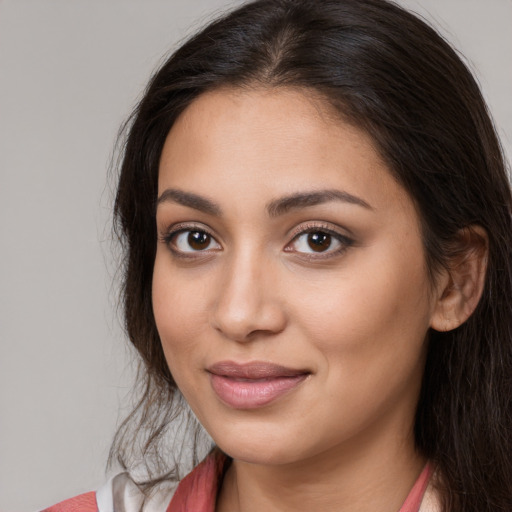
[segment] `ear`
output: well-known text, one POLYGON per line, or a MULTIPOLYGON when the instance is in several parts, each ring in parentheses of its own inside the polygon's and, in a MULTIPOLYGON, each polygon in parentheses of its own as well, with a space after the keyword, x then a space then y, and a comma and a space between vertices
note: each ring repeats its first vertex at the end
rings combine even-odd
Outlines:
POLYGON ((486 231, 478 225, 473 225, 459 231, 453 241, 453 245, 447 266, 438 278, 436 289, 436 301, 430 327, 438 331, 449 331, 458 327, 464 323, 475 310, 482 294, 485 282, 488 254, 488 237, 486 231))

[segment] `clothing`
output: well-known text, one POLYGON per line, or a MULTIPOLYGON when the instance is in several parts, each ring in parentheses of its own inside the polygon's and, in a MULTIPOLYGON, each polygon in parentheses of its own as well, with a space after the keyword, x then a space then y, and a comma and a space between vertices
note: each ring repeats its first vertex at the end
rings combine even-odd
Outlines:
MULTIPOLYGON (((162 490, 146 504, 143 511, 152 512, 214 512, 217 494, 222 478, 228 463, 227 457, 218 451, 212 453, 177 485, 162 490)), ((139 512, 142 501, 142 495, 135 484, 125 472, 113 478, 110 482, 96 493, 87 493, 46 509, 41 512, 139 512)), ((439 512, 439 504, 435 493, 431 485, 432 468, 428 463, 414 485, 399 512, 439 512)))

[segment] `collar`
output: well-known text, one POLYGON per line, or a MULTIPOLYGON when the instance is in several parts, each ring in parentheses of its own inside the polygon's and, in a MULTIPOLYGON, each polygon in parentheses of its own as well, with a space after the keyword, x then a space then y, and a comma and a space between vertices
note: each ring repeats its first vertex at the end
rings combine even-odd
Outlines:
POLYGON ((194 470, 181 480, 168 507, 166 512, 215 512, 215 505, 218 492, 224 473, 227 468, 230 459, 219 450, 215 448, 194 470))
MULTIPOLYGON (((180 482, 166 512, 215 512, 216 499, 221 482, 229 463, 230 459, 219 450, 215 448, 199 465, 180 482)), ((434 501, 434 492, 429 485, 433 471, 431 465, 427 464, 413 486, 399 512, 429 512, 437 510, 434 501)))

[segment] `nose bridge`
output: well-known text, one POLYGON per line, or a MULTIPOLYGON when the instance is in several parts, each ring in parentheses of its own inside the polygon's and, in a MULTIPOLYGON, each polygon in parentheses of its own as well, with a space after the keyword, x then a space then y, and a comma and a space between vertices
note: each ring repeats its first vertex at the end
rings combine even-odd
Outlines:
POLYGON ((278 297, 274 284, 277 277, 271 261, 266 258, 262 251, 250 246, 235 250, 226 259, 218 288, 218 295, 213 314, 214 327, 227 337, 237 341, 247 341, 253 338, 256 333, 265 334, 277 333, 284 328, 285 320, 284 311, 278 297))

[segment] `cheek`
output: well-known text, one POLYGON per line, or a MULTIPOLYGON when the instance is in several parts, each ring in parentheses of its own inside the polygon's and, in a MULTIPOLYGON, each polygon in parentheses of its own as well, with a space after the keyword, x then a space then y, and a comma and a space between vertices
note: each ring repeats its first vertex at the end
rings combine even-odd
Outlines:
POLYGON ((318 281, 305 293, 299 294, 299 290, 292 291, 291 296, 301 297, 296 303, 296 310, 293 315, 299 319, 309 339, 313 340, 329 365, 344 363, 350 373, 355 368, 359 371, 372 366, 394 366, 393 358, 403 360, 403 356, 418 359, 428 329, 431 307, 428 295, 428 281, 420 248, 405 257, 393 249, 384 259, 382 251, 375 255, 369 250, 366 256, 358 260, 358 265, 347 265, 347 270, 331 276, 323 282, 318 281))
POLYGON ((185 360, 193 351, 196 341, 200 339, 199 335, 203 325, 197 320, 203 316, 204 305, 201 299, 204 295, 201 290, 180 281, 176 272, 172 272, 166 257, 157 251, 153 276, 152 293, 153 310, 156 324, 160 337, 165 355, 173 376, 177 370, 184 367, 178 363, 185 360))
POLYGON ((425 339, 428 328, 429 304, 425 294, 424 270, 419 266, 404 273, 391 271, 366 273, 364 280, 354 272, 344 278, 342 283, 327 294, 304 294, 301 306, 301 314, 296 316, 301 319, 302 332, 314 347, 320 363, 320 375, 326 400, 338 405, 327 409, 321 421, 334 425, 332 431, 336 432, 336 425, 343 423, 348 430, 354 432, 367 422, 393 408, 393 404, 405 400, 409 407, 414 408, 422 377, 426 345, 425 339))

